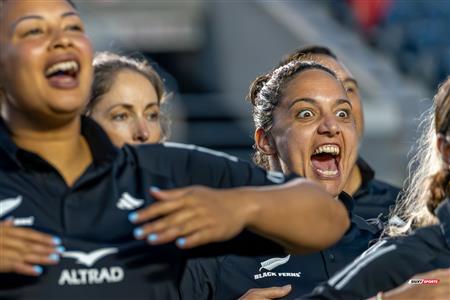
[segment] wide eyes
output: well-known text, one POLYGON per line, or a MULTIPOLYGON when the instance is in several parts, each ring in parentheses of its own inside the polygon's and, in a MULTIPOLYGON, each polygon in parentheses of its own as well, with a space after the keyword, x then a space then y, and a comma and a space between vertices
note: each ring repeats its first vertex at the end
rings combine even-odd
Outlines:
MULTIPOLYGON (((300 119, 309 119, 315 116, 315 114, 312 110, 308 109, 303 109, 297 114, 297 118, 300 119)), ((341 119, 347 119, 349 118, 351 114, 350 110, 346 109, 340 109, 335 112, 335 116, 341 119)))
POLYGON ((309 118, 315 115, 313 113, 312 111, 308 109, 303 109, 305 110, 301 110, 297 115, 297 117, 302 119, 309 118))
POLYGON ((341 118, 345 119, 349 117, 350 114, 348 110, 340 109, 342 110, 338 110, 335 115, 340 118, 341 118))

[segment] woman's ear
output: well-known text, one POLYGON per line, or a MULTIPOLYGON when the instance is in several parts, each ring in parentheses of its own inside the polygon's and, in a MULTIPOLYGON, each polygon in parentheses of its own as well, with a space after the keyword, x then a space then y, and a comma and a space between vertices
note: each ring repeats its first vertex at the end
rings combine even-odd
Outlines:
POLYGON ((450 166, 450 143, 448 140, 447 136, 444 135, 440 133, 437 136, 437 147, 440 153, 442 158, 447 165, 450 166))
POLYGON ((258 127, 255 131, 254 136, 255 144, 259 151, 266 155, 272 155, 277 153, 276 147, 272 136, 263 129, 258 127))

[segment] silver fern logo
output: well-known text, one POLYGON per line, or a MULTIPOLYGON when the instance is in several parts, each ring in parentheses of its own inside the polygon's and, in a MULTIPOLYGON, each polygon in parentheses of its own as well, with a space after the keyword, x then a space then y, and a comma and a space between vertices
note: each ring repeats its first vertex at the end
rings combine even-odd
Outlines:
POLYGON ((4 216, 15 209, 22 204, 22 196, 20 196, 20 195, 15 198, 10 198, 2 200, 0 200, 0 217, 2 217, 4 216))
POLYGON ((270 271, 281 265, 282 265, 286 264, 289 260, 290 259, 290 255, 288 255, 288 256, 280 258, 274 258, 261 262, 261 266, 259 270, 260 273, 262 270, 263 269, 270 271))
POLYGON ((131 196, 129 193, 125 192, 121 195, 121 197, 116 204, 117 208, 118 208, 122 210, 132 210, 136 209, 140 207, 144 204, 144 200, 142 199, 137 199, 131 196))

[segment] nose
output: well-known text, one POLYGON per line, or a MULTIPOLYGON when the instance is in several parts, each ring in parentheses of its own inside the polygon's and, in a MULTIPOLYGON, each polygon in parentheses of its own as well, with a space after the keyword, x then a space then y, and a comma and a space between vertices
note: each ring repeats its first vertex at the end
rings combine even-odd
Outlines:
POLYGON ((318 128, 318 133, 324 135, 326 135, 330 137, 340 134, 341 130, 339 124, 336 119, 337 118, 333 115, 329 115, 324 117, 318 128))
POLYGON ((133 136, 133 141, 135 142, 144 143, 148 141, 150 134, 147 122, 144 118, 139 118, 136 122, 134 129, 133 136))
POLYGON ((64 48, 66 48, 74 45, 71 38, 62 30, 55 30, 55 32, 53 34, 53 38, 51 43, 50 46, 51 49, 64 48))

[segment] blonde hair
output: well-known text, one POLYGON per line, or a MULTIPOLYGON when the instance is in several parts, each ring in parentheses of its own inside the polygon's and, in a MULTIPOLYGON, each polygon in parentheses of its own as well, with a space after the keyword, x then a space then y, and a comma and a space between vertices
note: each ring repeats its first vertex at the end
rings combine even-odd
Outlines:
POLYGON ((434 211, 439 204, 443 201, 448 194, 448 182, 450 177, 448 167, 442 159, 437 146, 437 133, 447 133, 449 129, 450 113, 450 76, 440 85, 437 93, 434 97, 433 106, 422 115, 422 120, 420 128, 423 128, 423 132, 417 143, 417 151, 408 166, 409 175, 405 182, 406 188, 404 193, 390 216, 390 221, 399 218, 405 222, 400 226, 394 222, 388 226, 385 233, 391 236, 395 236, 409 233, 413 229, 435 224, 439 221, 434 215, 434 211))
POLYGON ((85 109, 85 114, 89 116, 94 108, 100 101, 103 95, 108 92, 114 83, 115 78, 120 71, 126 70, 130 70, 143 76, 149 81, 156 91, 158 102, 158 106, 161 108, 159 121, 162 129, 162 138, 160 142, 166 141, 170 134, 170 120, 167 112, 166 101, 170 98, 171 94, 167 92, 163 80, 150 63, 149 61, 142 57, 141 59, 117 54, 115 53, 105 51, 96 53, 93 61, 94 71, 94 78, 91 89, 91 94, 90 99, 85 109))

